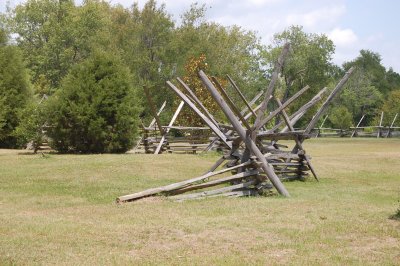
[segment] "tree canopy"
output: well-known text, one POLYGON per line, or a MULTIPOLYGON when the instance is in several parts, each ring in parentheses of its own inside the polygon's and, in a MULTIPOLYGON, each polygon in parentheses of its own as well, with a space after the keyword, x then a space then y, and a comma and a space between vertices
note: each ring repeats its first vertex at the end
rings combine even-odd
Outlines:
MULTIPOLYGON (((332 88, 344 71, 355 65, 357 70, 330 111, 334 117, 328 121, 341 127, 350 121, 353 125, 365 114, 365 124, 373 124, 382 109, 393 117, 394 100, 400 87, 400 75, 391 68, 386 69, 379 54, 368 50, 361 50, 358 57, 339 66, 332 63, 335 46, 326 35, 306 32, 301 26, 294 25, 274 35, 272 42, 268 45, 263 44, 255 32, 246 30, 236 25, 226 26, 206 19, 207 7, 194 2, 182 15, 178 24, 168 12, 165 5, 153 0, 149 0, 141 7, 135 2, 129 9, 103 0, 88 0, 78 4, 73 0, 27 0, 0 16, 0 103, 3 107, 0 111, 0 146, 16 147, 21 132, 40 132, 33 128, 41 115, 37 114, 28 119, 27 114, 34 112, 60 111, 78 97, 89 94, 87 86, 92 86, 99 95, 114 89, 117 96, 123 92, 113 84, 104 82, 93 85, 87 80, 94 75, 84 68, 97 72, 93 64, 99 64, 125 89, 149 87, 157 107, 167 100, 169 108, 163 115, 171 114, 176 97, 165 85, 166 80, 183 77, 205 100, 208 96, 207 91, 202 92, 200 84, 195 84, 196 73, 188 71, 188 65, 192 65, 196 71, 201 68, 210 75, 219 77, 222 84, 227 74, 232 78, 248 99, 265 89, 283 45, 287 42, 291 43, 290 54, 283 67, 275 94, 283 102, 305 86, 310 85, 310 90, 288 108, 290 114, 325 86, 332 88), (59 104, 60 110, 33 107, 36 99, 40 99, 45 94, 50 96, 49 101, 53 105, 59 104), (121 71, 120 77, 106 64, 111 64, 121 71), (26 125, 19 128, 19 133, 15 132, 24 116, 26 125), (203 62, 196 65, 194 61, 204 57, 203 62), (342 115, 346 115, 346 121, 339 121, 342 115)), ((63 151, 101 152, 108 151, 123 151, 127 147, 109 143, 109 137, 101 137, 90 144, 79 143, 76 138, 73 142, 68 134, 79 134, 70 128, 53 132, 59 149, 63 151)), ((141 116, 150 117, 151 113, 141 93, 132 97, 133 105, 127 107, 132 114, 142 109, 141 116)), ((90 127, 109 133, 106 123, 100 123, 102 112, 98 115, 86 113, 81 115, 99 123, 90 127)), ((227 84, 223 84, 233 101, 242 103, 236 92, 227 84)), ((118 143, 129 135, 123 129, 120 136, 113 136, 118 143)), ((116 95, 111 97, 114 102, 113 109, 122 103, 116 95)), ((313 111, 309 111, 299 123, 304 123, 310 119, 313 111)), ((125 128, 135 127, 129 118, 125 128)), ((199 119, 189 115, 195 124, 200 124, 199 119)), ((80 100, 83 107, 96 109, 80 100)), ((82 121, 74 126, 85 127, 82 121)))

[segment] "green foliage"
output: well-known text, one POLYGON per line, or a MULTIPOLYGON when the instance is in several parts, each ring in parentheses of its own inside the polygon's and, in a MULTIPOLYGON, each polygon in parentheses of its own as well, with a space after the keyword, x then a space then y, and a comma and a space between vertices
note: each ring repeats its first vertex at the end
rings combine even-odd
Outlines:
POLYGON ((333 108, 329 115, 329 119, 333 126, 333 127, 341 129, 347 129, 352 126, 352 116, 348 109, 344 106, 341 106, 333 108))
MULTIPOLYGON (((283 45, 288 42, 291 44, 291 52, 287 58, 283 67, 281 85, 276 92, 284 101, 301 89, 307 85, 311 88, 299 99, 290 106, 291 111, 296 110, 306 102, 321 89, 329 84, 332 80, 332 73, 336 71, 331 62, 334 51, 334 46, 332 41, 328 39, 326 35, 322 34, 314 34, 304 33, 302 26, 292 26, 282 32, 274 35, 273 44, 269 46, 267 51, 263 56, 271 72, 273 66, 281 52, 283 45)), ((305 114, 305 120, 309 119, 313 112, 312 111, 305 114)))
MULTIPOLYGON (((252 98, 258 91, 266 85, 264 74, 264 70, 261 64, 261 54, 265 47, 261 45, 260 40, 254 32, 247 31, 237 26, 226 27, 214 22, 206 22, 205 15, 207 10, 204 5, 193 4, 190 9, 182 15, 182 25, 176 31, 172 45, 176 53, 176 57, 177 75, 183 75, 185 72, 185 65, 192 57, 198 57, 203 54, 207 57, 208 67, 209 65, 208 73, 216 76, 223 77, 228 74, 233 78, 239 87, 248 98, 252 98)), ((228 88, 228 91, 235 101, 241 102, 240 97, 228 88)))
POLYGON ((352 66, 356 66, 356 70, 352 77, 346 86, 342 95, 341 100, 353 114, 356 119, 360 119, 362 115, 366 115, 365 121, 362 123, 365 125, 377 125, 380 120, 380 110, 385 111, 383 124, 388 124, 390 117, 394 118, 396 107, 394 103, 389 102, 396 99, 396 95, 392 100, 392 91, 396 90, 400 88, 400 75, 390 68, 387 72, 381 61, 381 56, 377 53, 367 50, 361 50, 359 56, 352 61, 344 63, 343 66, 346 69, 352 66), (381 106, 385 103, 384 107, 381 106))
MULTIPOLYGON (((59 89, 60 83, 73 67, 90 57, 95 50, 118 51, 139 87, 145 85, 152 88, 154 102, 158 107, 165 101, 171 106, 176 96, 169 90, 165 88, 165 81, 174 77, 186 75, 185 65, 190 59, 205 55, 208 63, 208 74, 220 77, 229 74, 249 100, 268 84, 267 80, 284 43, 290 42, 292 46, 291 54, 284 65, 282 77, 278 83, 275 96, 280 97, 284 101, 306 85, 310 85, 310 90, 289 107, 291 113, 306 102, 318 91, 326 86, 330 86, 343 75, 343 69, 331 64, 334 47, 332 41, 322 34, 305 33, 301 26, 292 26, 282 32, 275 34, 272 45, 267 47, 261 44, 260 39, 255 32, 245 30, 237 26, 225 26, 206 20, 207 6, 195 3, 181 15, 181 23, 177 27, 164 5, 155 0, 148 0, 141 9, 137 3, 130 8, 112 4, 108 1, 98 0, 83 1, 81 5, 77 5, 74 0, 27 0, 0 16, 0 27, 7 29, 20 49, 29 69, 35 94, 41 96, 45 94, 50 95, 59 89)), ((365 123, 370 124, 382 103, 388 101, 390 92, 400 88, 400 75, 391 69, 387 70, 382 66, 380 55, 369 50, 360 50, 360 56, 344 64, 344 70, 353 65, 357 67, 356 81, 348 85, 340 99, 356 120, 366 113, 365 123)), ((244 104, 234 90, 227 84, 226 89, 231 98, 242 108, 244 104)), ((10 110, 3 108, 0 112, 0 127, 11 126, 3 119, 10 110)), ((298 124, 300 126, 310 120, 314 110, 308 112, 298 124)), ((0 31, 0 46, 7 46, 7 40, 5 32, 0 31)), ((169 120, 171 107, 161 114, 169 120)), ((145 110, 144 114, 151 113, 145 110)))
POLYGON ((344 69, 348 69, 352 66, 355 66, 360 75, 365 79, 369 81, 371 86, 373 86, 378 89, 381 93, 386 94, 390 91, 390 87, 387 79, 386 78, 386 71, 385 67, 381 63, 381 56, 377 53, 367 50, 361 50, 360 54, 357 58, 352 61, 343 64, 344 69))
POLYGON ((340 103, 346 107, 352 114, 354 119, 357 121, 364 115, 363 125, 369 125, 372 120, 377 112, 377 109, 382 105, 383 96, 381 92, 374 86, 369 78, 365 76, 363 71, 357 68, 356 69, 351 78, 346 84, 340 96, 340 103))
MULTIPOLYGON (((195 94, 209 112, 215 116, 217 116, 221 113, 218 105, 213 99, 207 89, 199 78, 197 73, 201 70, 207 72, 209 64, 206 61, 206 55, 201 55, 198 57, 194 57, 189 59, 185 66, 185 75, 183 78, 183 80, 195 94)), ((182 125, 191 126, 204 126, 203 120, 194 112, 189 108, 186 105, 183 110, 180 114, 177 122, 182 125)), ((227 81, 219 78, 219 83, 225 88, 227 81)))
POLYGON ((19 115, 20 123, 16 129, 14 133, 18 140, 18 144, 22 147, 30 143, 35 151, 35 152, 45 139, 45 135, 44 131, 47 117, 45 108, 45 104, 40 102, 34 101, 30 101, 24 109, 20 110, 19 115))
MULTIPOLYGON (((8 24, 12 32, 17 34, 16 40, 23 53, 32 72, 33 83, 41 85, 46 84, 46 93, 52 92, 58 88, 60 82, 72 66, 87 58, 95 47, 106 47, 110 45, 111 41, 111 33, 107 28, 110 22, 108 14, 109 4, 101 1, 85 1, 82 6, 75 6, 74 0, 28 0, 26 3, 19 5, 8 15, 8 24)), ((42 93, 41 87, 39 85, 39 93, 42 93)))
POLYGON ((396 214, 393 214, 390 218, 395 220, 399 220, 400 222, 400 199, 398 202, 399 205, 395 213, 396 214))
POLYGON ((383 105, 382 110, 384 113, 384 125, 391 125, 396 114, 398 114, 397 121, 397 123, 395 121, 394 127, 396 124, 399 125, 400 123, 399 124, 400 116, 400 89, 399 89, 391 91, 383 105))
POLYGON ((69 47, 71 35, 69 23, 71 22, 69 15, 70 11, 73 6, 73 1, 41 0, 42 1, 28 0, 27 2, 16 7, 9 16, 9 24, 12 31, 17 34, 17 43, 24 53, 28 66, 32 71, 33 84, 41 74, 51 83, 53 87, 57 86, 59 81, 68 70, 69 58, 65 55, 70 52, 69 47))
POLYGON ((18 115, 18 111, 23 108, 31 96, 31 92, 29 80, 29 77, 22 59, 22 55, 17 47, 11 45, 7 45, 7 39, 4 31, 0 29, 1 42, 0 43, 0 148, 15 148, 17 145, 17 140, 13 132, 20 122, 18 115))
POLYGON ((387 80, 390 87, 390 90, 393 90, 400 89, 400 74, 393 71, 394 70, 390 67, 388 71, 387 71, 385 76, 387 80))
POLYGON ((117 153, 124 152, 131 148, 137 131, 137 124, 139 107, 137 103, 135 90, 132 86, 133 81, 128 69, 121 61, 116 54, 101 52, 96 52, 88 59, 72 68, 70 72, 63 81, 61 87, 49 101, 49 124, 48 135, 52 140, 52 147, 61 152, 106 153, 117 153))

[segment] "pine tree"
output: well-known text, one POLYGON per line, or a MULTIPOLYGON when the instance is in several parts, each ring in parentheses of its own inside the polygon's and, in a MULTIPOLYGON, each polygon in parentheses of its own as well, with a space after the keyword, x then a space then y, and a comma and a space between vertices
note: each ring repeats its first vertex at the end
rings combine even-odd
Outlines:
POLYGON ((48 102, 49 124, 48 136, 52 139, 52 147, 61 152, 102 153, 117 153, 124 152, 132 147, 137 130, 137 126, 139 106, 129 70, 115 54, 103 52, 96 52, 85 61, 75 66, 62 82, 61 87, 48 102))
POLYGON ((14 135, 14 131, 20 121, 17 113, 24 107, 32 96, 28 74, 22 59, 22 56, 18 48, 7 43, 7 37, 5 32, 0 28, 0 148, 17 148, 17 139, 14 135))

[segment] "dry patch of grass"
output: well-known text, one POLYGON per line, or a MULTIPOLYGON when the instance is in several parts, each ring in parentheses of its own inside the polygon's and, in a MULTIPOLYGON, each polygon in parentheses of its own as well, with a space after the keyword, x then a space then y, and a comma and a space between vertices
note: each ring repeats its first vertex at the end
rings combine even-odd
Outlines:
POLYGON ((40 155, 21 155, 20 151, 0 150, 0 264, 55 264, 59 265, 84 264, 176 264, 197 265, 222 264, 228 265, 265 264, 321 265, 336 264, 397 265, 400 260, 400 222, 388 218, 396 212, 400 195, 400 141, 395 139, 318 139, 306 141, 306 149, 313 157, 313 162, 321 179, 319 183, 313 181, 285 183, 292 196, 289 200, 280 197, 227 199, 217 198, 178 203, 161 198, 151 198, 136 202, 120 205, 113 203, 117 196, 193 177, 203 173, 216 159, 216 155, 199 156, 187 155, 51 155, 44 157, 40 155))

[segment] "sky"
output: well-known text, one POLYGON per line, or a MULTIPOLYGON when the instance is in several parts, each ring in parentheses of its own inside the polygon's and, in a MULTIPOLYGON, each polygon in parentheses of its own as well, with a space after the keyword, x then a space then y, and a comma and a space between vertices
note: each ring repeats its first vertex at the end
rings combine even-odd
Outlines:
MULTIPOLYGON (((207 20, 217 22, 226 26, 235 24, 247 30, 256 31, 263 44, 270 44, 273 34, 280 32, 291 25, 302 25, 306 32, 313 33, 326 34, 334 43, 336 47, 333 62, 340 65, 344 62, 352 60, 358 56, 361 49, 367 49, 380 54, 382 58, 382 63, 387 69, 391 67, 400 74, 400 37, 399 20, 400 1, 394 0, 305 0, 299 1, 289 0, 198 0, 157 0, 158 4, 165 3, 167 12, 172 15, 175 22, 179 23, 181 14, 190 7, 192 1, 208 6, 207 20)), ((146 0, 109 0, 113 4, 121 4, 126 7, 130 7, 134 2, 138 2, 139 6, 143 6, 146 0)), ((0 0, 0 12, 4 12, 8 1, 12 7, 26 0, 0 0)), ((74 0, 78 4, 83 0, 74 0)))

